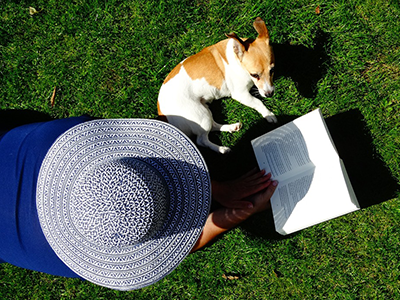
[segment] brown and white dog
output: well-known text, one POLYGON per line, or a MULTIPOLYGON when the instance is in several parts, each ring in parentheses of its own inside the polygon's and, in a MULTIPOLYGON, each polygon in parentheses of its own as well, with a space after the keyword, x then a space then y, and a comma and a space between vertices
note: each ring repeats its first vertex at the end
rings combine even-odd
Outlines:
POLYGON ((263 20, 259 17, 252 23, 258 34, 257 39, 250 39, 242 40, 235 33, 227 34, 228 38, 214 45, 207 47, 200 52, 186 59, 176 66, 166 78, 160 90, 158 101, 158 114, 162 117, 166 117, 167 121, 180 129, 189 136, 196 135, 198 145, 206 147, 223 154, 231 150, 227 147, 219 146, 211 142, 208 137, 209 131, 238 131, 241 127, 241 123, 229 124, 219 124, 214 121, 210 110, 207 105, 214 100, 229 96, 243 104, 256 110, 270 122, 276 122, 277 120, 274 114, 266 108, 260 100, 252 96, 249 91, 254 84, 262 97, 271 97, 274 92, 273 80, 274 66, 274 56, 272 48, 269 44, 269 32, 263 20))

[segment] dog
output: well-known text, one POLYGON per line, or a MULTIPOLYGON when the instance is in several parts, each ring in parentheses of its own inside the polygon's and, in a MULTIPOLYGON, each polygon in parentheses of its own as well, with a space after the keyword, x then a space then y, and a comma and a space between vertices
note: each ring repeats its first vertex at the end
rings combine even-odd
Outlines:
POLYGON ((226 34, 228 39, 223 40, 182 61, 171 71, 164 81, 160 89, 157 105, 160 118, 177 127, 188 136, 197 136, 196 143, 200 146, 206 147, 223 154, 229 152, 230 148, 214 144, 209 139, 208 135, 210 131, 227 131, 231 132, 238 131, 241 127, 241 123, 227 124, 219 124, 214 121, 210 110, 207 104, 218 98, 231 97, 243 104, 256 110, 269 122, 277 123, 277 119, 273 113, 265 107, 261 101, 249 93, 254 84, 262 97, 271 97, 274 92, 273 80, 274 70, 274 53, 269 41, 269 33, 264 21, 259 17, 254 21, 253 25, 258 34, 257 39, 241 39, 234 33, 226 34))

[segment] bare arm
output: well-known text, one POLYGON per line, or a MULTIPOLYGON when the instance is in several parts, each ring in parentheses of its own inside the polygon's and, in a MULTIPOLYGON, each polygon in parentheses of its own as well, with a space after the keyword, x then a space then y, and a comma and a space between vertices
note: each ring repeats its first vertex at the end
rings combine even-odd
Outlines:
POLYGON ((249 200, 252 204, 252 207, 246 208, 229 208, 223 207, 211 213, 208 218, 202 233, 200 237, 191 251, 191 253, 203 247, 219 235, 224 232, 235 227, 247 219, 252 215, 270 208, 270 199, 279 183, 275 181, 269 181, 268 187, 264 190, 252 196, 249 200))

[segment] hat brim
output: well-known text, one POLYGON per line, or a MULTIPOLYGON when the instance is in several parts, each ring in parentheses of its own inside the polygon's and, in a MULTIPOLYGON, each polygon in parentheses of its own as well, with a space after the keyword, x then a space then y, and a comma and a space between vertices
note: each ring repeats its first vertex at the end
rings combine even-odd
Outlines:
POLYGON ((208 216, 211 200, 211 185, 207 166, 197 148, 188 137, 171 125, 160 121, 143 119, 113 119, 111 120, 95 120, 77 125, 60 136, 49 150, 41 166, 37 186, 37 210, 42 230, 48 242, 57 255, 70 269, 83 278, 99 285, 120 290, 129 290, 141 288, 152 284, 163 278, 175 269, 189 253, 199 237, 208 216), (82 170, 88 166, 109 158, 133 158, 142 160, 157 170, 164 179, 169 191, 170 204, 164 225, 152 238, 133 245, 121 247, 108 247, 94 243, 84 237, 74 225, 70 204, 74 182, 82 170))

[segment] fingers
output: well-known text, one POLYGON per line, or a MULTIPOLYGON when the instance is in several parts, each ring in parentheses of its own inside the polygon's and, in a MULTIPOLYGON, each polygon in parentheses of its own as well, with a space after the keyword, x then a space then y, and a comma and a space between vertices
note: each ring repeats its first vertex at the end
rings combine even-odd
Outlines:
POLYGON ((270 181, 270 185, 263 191, 255 195, 253 202, 254 207, 253 209, 253 213, 261 212, 271 207, 270 199, 274 193, 278 185, 278 181, 270 181))
POLYGON ((236 180, 234 181, 241 182, 253 182, 253 181, 263 177, 265 173, 265 171, 264 170, 258 171, 258 169, 257 168, 253 168, 253 169, 243 175, 236 180))
POLYGON ((270 179, 271 175, 269 172, 266 176, 265 174, 265 170, 258 171, 257 169, 253 169, 241 177, 231 182, 235 185, 238 186, 242 186, 247 189, 248 188, 252 188, 255 186, 257 186, 266 182, 270 179))
POLYGON ((236 180, 224 182, 217 182, 213 181, 213 198, 218 202, 225 207, 230 208, 237 208, 241 209, 248 208, 252 208, 253 205, 252 202, 243 200, 248 197, 264 190, 268 188, 271 184, 271 174, 269 173, 265 176, 265 170, 260 171, 256 168, 254 168, 236 180))
POLYGON ((279 181, 273 180, 275 181, 271 181, 271 183, 265 191, 264 193, 264 197, 269 199, 270 198, 271 198, 275 191, 279 183, 277 182, 279 181))
POLYGON ((247 185, 247 189, 248 195, 251 195, 263 190, 267 188, 271 183, 271 175, 270 173, 266 175, 261 177, 247 185))
POLYGON ((267 181, 271 178, 271 173, 265 174, 266 173, 265 170, 260 170, 262 171, 258 171, 249 176, 247 179, 252 185, 257 185, 263 183, 267 181))

